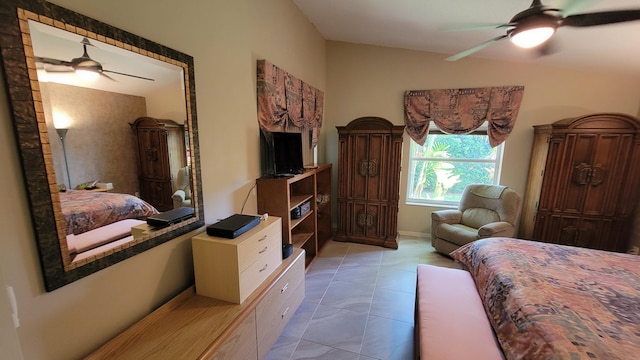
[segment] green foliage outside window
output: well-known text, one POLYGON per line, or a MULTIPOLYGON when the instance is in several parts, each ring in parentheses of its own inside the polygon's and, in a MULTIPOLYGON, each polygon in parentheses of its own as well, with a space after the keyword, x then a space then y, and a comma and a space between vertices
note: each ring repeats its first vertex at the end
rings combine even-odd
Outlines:
POLYGON ((436 134, 428 134, 424 147, 412 142, 411 147, 410 174, 408 196, 409 200, 432 200, 458 202, 465 186, 471 183, 480 183, 493 184, 498 163, 498 148, 490 148, 487 135, 480 134, 458 135, 436 134))

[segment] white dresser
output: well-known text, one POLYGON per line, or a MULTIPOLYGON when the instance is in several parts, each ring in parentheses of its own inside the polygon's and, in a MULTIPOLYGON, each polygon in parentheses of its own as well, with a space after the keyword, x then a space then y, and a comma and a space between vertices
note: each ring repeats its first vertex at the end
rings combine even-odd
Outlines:
POLYGON ((210 236, 203 233, 192 238, 196 294, 240 304, 282 263, 282 232, 281 219, 277 217, 270 217, 266 220, 262 220, 257 226, 234 239, 210 236))

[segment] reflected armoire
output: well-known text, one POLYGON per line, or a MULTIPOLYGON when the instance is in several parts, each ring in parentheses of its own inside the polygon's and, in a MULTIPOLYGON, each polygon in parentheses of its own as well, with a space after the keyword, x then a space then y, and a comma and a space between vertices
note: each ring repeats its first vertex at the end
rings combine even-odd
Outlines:
POLYGON ((173 184, 176 180, 178 171, 187 164, 186 153, 186 146, 184 125, 179 124, 172 120, 147 117, 140 117, 131 126, 137 139, 138 174, 140 190, 140 198, 148 202, 160 211, 167 211, 173 208, 173 184))
POLYGON ((534 140, 526 192, 524 198, 519 237, 547 242, 613 251, 626 251, 631 234, 633 214, 640 197, 640 120, 628 115, 612 113, 600 113, 561 120, 551 124, 534 126, 534 140))
POLYGON ((347 126, 337 126, 338 136, 337 230, 334 240, 339 241, 347 241, 387 247, 397 249, 397 222, 402 144, 404 127, 395 125, 385 119, 377 117, 364 117, 353 120, 347 126))

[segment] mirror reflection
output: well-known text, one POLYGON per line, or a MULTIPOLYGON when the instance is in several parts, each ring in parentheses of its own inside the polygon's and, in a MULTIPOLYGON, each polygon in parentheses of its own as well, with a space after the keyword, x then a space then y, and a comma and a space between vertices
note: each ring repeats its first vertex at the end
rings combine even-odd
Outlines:
POLYGON ((70 265, 83 262, 107 251, 124 247, 142 234, 147 235, 146 218, 174 208, 173 196, 178 201, 174 207, 191 206, 187 156, 188 132, 184 125, 187 118, 182 68, 131 52, 108 44, 33 21, 29 21, 29 25, 48 134, 58 134, 57 139, 50 139, 54 169, 60 191, 59 195, 70 265))
POLYGON ((43 8, 36 2, 25 1, 26 9, 16 8, 18 22, 7 25, 16 27, 0 40, 4 47, 2 57, 24 171, 45 282, 46 291, 51 291, 204 225, 198 154, 193 59, 187 55, 54 5, 43 8), (163 216, 176 210, 182 214, 180 221, 164 222, 163 216), (158 218, 153 228, 146 220, 151 217, 158 218), (23 44, 19 50, 14 44, 23 44))

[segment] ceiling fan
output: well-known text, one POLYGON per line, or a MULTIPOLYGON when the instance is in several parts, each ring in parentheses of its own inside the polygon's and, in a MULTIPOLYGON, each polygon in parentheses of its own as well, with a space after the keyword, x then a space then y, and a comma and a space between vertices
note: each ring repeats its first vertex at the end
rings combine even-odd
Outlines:
POLYGON ((83 46, 84 54, 80 57, 74 58, 70 61, 63 60, 44 57, 35 57, 35 62, 53 66, 44 69, 48 72, 74 72, 88 79, 95 79, 102 76, 113 81, 117 81, 106 73, 116 74, 151 81, 156 81, 153 79, 104 69, 100 63, 90 58, 87 51, 87 46, 93 46, 85 36, 81 42, 83 46))
POLYGON ((570 14, 586 2, 582 0, 572 0, 566 5, 564 10, 545 6, 538 0, 533 0, 529 8, 516 14, 508 23, 474 26, 463 30, 489 29, 494 28, 499 29, 506 28, 506 33, 444 59, 450 61, 455 61, 470 55, 502 39, 509 38, 515 45, 525 48, 532 48, 545 44, 555 33, 558 28, 564 26, 585 27, 640 20, 640 9, 610 11, 565 15, 570 14))

